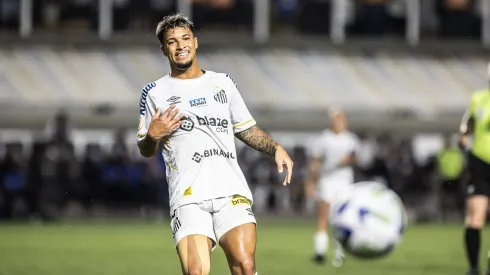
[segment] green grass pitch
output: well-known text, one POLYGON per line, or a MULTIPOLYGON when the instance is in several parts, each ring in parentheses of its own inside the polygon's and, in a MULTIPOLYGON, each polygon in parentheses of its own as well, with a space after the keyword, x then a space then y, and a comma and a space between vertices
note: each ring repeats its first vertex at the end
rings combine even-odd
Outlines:
MULTIPOLYGON (((155 275, 177 275, 181 273, 168 224, 88 223, 66 223, 52 225, 0 224, 0 275, 132 275, 136 274, 155 275)), ((385 259, 372 261, 364 261, 348 258, 343 268, 333 268, 330 263, 324 266, 316 266, 309 262, 312 251, 313 222, 268 222, 259 220, 257 257, 258 273, 262 275, 299 275, 342 274, 395 275, 433 275, 464 274, 466 267, 461 226, 415 226, 409 227, 403 242, 392 255, 385 259)), ((219 248, 213 253, 211 274, 229 274, 223 253, 219 248)), ((490 248, 490 230, 482 233, 485 242, 482 246, 482 269, 486 264, 486 249, 490 248)))

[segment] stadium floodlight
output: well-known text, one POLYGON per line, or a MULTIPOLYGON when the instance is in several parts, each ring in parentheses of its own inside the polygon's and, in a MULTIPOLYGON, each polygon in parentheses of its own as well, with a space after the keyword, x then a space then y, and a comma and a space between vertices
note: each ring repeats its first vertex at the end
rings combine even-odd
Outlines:
POLYGON ((188 19, 192 21, 192 1, 190 0, 178 0, 176 4, 177 4, 177 12, 184 14, 188 19))
POLYGON ((99 0, 98 4, 99 4, 98 16, 99 24, 98 32, 99 36, 102 40, 107 40, 112 36, 113 30, 113 0, 99 0))
POLYGON ((409 44, 413 46, 418 45, 420 40, 420 27, 421 9, 421 5, 420 0, 411 0, 406 2, 406 15, 407 19, 406 30, 406 39, 409 44))
POLYGON ((32 32, 33 26, 33 1, 31 0, 21 0, 20 4, 19 23, 19 32, 21 37, 25 38, 30 36, 32 32))
POLYGON ((253 12, 254 19, 254 39, 256 43, 264 43, 268 41, 270 37, 270 0, 254 0, 254 14, 253 12))
POLYGON ((481 12, 482 20, 481 24, 482 24, 481 32, 482 42, 484 46, 489 47, 490 45, 490 0, 485 0, 481 2, 481 12))

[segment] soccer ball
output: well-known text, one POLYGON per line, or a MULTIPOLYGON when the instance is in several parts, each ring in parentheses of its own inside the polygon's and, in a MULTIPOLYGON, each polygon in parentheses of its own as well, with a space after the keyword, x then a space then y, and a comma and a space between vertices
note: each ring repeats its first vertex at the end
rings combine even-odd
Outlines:
POLYGON ((347 253, 358 258, 379 258, 390 254, 399 243, 406 228, 407 222, 407 216, 403 205, 399 197, 393 191, 381 184, 376 182, 360 182, 355 184, 348 196, 344 199, 333 204, 331 208, 330 219, 331 228, 334 236, 342 245, 347 253))

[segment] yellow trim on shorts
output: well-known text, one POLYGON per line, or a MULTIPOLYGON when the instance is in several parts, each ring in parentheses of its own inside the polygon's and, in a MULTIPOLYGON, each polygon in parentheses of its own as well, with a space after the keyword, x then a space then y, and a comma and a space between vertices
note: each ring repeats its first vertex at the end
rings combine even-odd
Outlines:
POLYGON ((170 168, 176 171, 178 171, 178 168, 177 167, 170 164, 166 162, 164 163, 170 168))

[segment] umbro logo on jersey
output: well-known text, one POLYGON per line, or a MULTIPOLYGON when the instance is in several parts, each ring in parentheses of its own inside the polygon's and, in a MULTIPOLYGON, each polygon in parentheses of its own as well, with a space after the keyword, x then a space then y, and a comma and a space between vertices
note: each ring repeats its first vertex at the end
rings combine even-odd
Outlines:
POLYGON ((168 100, 167 98, 167 102, 170 102, 170 105, 174 105, 182 102, 178 100, 181 98, 177 96, 174 96, 170 97, 168 100))
POLYGON ((227 97, 226 92, 222 89, 219 90, 219 91, 214 94, 214 99, 218 102, 222 104, 228 103, 227 102, 227 97))

